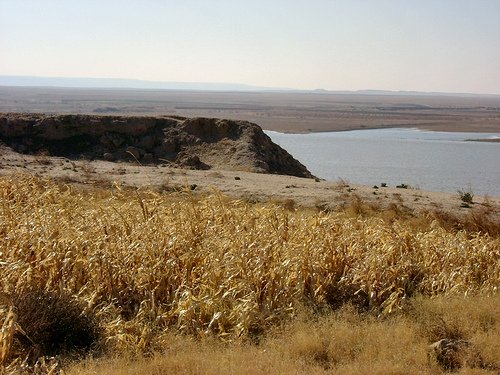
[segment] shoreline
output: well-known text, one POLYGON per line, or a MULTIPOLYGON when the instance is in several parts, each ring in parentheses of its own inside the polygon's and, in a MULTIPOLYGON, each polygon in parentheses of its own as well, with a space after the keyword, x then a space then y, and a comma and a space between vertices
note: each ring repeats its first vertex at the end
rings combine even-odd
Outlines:
POLYGON ((444 130, 432 130, 416 127, 406 127, 393 126, 389 127, 369 127, 346 129, 326 130, 322 130, 302 132, 285 132, 273 130, 263 129, 266 133, 273 133, 289 135, 321 134, 324 133, 337 133, 358 131, 371 130, 412 130, 424 132, 447 133, 457 133, 480 134, 482 133, 487 134, 499 134, 493 138, 472 138, 463 140, 466 142, 472 142, 495 143, 500 143, 500 131, 497 133, 492 133, 488 131, 481 131, 483 132, 475 131, 466 131, 444 130))
POLYGON ((490 143, 498 142, 500 133, 491 133, 479 134, 475 133, 439 132, 424 130, 417 128, 394 128, 390 129, 371 129, 364 131, 359 130, 319 133, 295 134, 272 132, 267 133, 273 141, 290 150, 295 157, 302 162, 318 177, 333 181, 340 177, 348 179, 358 184, 375 185, 384 182, 394 185, 405 184, 431 191, 455 193, 459 189, 469 188, 480 194, 500 196, 497 183, 496 147, 490 143), (393 160, 393 155, 401 155, 398 161, 393 160), (487 171, 491 174, 489 178, 483 178, 487 171), (412 168, 404 168, 405 165, 412 168))
MULTIPOLYGON (((493 132, 486 128, 473 129, 469 127, 465 126, 458 129, 449 129, 449 127, 422 127, 414 125, 406 125, 374 126, 348 127, 325 129, 319 129, 317 130, 310 128, 303 131, 282 131, 274 129, 269 129, 260 125, 265 132, 274 132, 284 134, 306 134, 327 133, 348 132, 353 131, 374 130, 397 129, 403 129, 433 132, 454 133, 468 133, 481 134, 479 133, 491 134, 496 133, 500 136, 500 127, 497 132, 493 132)), ((500 142, 500 138, 489 139, 467 139, 467 141, 494 142, 500 142)))
POLYGON ((410 212, 444 211, 460 215, 467 215, 474 209, 484 207, 493 207, 496 212, 495 218, 500 221, 500 196, 474 196, 474 204, 465 207, 458 193, 428 191, 410 187, 406 188, 359 185, 340 179, 336 181, 302 178, 283 175, 257 173, 216 169, 204 170, 194 170, 174 168, 166 164, 151 166, 145 166, 122 162, 111 162, 99 160, 72 160, 61 157, 37 156, 16 153, 5 147, 0 147, 0 176, 11 177, 22 174, 34 175, 43 178, 50 178, 65 184, 89 188, 93 186, 110 188, 118 186, 137 189, 151 189, 157 191, 180 191, 187 188, 197 194, 213 194, 215 190, 235 199, 242 199, 251 202, 279 202, 297 207, 318 208, 335 211, 357 202, 384 209, 395 206, 410 212))
POLYGON ((496 143, 500 143, 500 138, 493 138, 491 139, 468 139, 465 141, 480 142, 496 143))

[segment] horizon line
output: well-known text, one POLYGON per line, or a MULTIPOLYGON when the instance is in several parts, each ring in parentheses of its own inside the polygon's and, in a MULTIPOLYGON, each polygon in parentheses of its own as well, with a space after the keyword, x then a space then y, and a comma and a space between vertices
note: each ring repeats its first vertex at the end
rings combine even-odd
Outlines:
POLYGON ((101 77, 49 76, 25 75, 0 75, 0 87, 33 87, 89 89, 119 89, 144 90, 189 91, 267 92, 271 91, 278 92, 312 93, 339 94, 382 95, 411 95, 468 96, 500 97, 500 93, 489 93, 434 91, 378 89, 357 89, 345 90, 320 88, 312 89, 301 89, 285 87, 268 87, 243 83, 225 82, 160 81, 132 78, 101 77), (118 85, 111 85, 112 82, 116 83, 122 82, 118 85), (45 81, 57 81, 62 81, 58 83, 45 81), (63 81, 78 81, 72 83, 63 81))

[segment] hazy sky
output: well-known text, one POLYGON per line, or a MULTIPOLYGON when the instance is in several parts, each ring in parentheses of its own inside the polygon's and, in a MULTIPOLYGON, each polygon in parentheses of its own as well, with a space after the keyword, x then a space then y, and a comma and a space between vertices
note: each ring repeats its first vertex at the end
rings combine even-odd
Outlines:
POLYGON ((336 90, 379 89, 487 93, 500 94, 500 0, 197 0, 0 0, 0 75, 20 75, 128 78, 169 81, 243 83, 260 86, 308 89, 322 88, 336 90))

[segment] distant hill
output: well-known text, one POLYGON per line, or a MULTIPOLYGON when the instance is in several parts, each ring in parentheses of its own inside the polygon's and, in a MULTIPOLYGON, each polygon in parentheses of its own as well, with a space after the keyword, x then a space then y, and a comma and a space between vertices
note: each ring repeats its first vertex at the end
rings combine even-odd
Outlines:
POLYGON ((176 82, 165 82, 129 79, 109 78, 89 78, 67 77, 47 77, 25 76, 12 76, 0 75, 0 86, 20 86, 43 87, 60 87, 83 88, 99 88, 140 89, 175 90, 226 91, 257 91, 268 90, 269 88, 241 84, 223 83, 176 82))
POLYGON ((272 92, 310 93, 321 94, 340 94, 344 95, 348 94, 361 95, 428 96, 451 96, 496 97, 500 97, 500 95, 490 94, 457 93, 435 92, 405 91, 375 90, 370 89, 349 91, 350 90, 328 90, 319 88, 314 90, 303 90, 287 88, 279 88, 255 86, 251 85, 235 83, 228 83, 184 82, 154 81, 132 79, 108 78, 54 77, 22 76, 18 76, 0 75, 0 86, 48 87, 87 88, 105 88, 128 89, 203 91, 259 92, 265 91, 272 92))

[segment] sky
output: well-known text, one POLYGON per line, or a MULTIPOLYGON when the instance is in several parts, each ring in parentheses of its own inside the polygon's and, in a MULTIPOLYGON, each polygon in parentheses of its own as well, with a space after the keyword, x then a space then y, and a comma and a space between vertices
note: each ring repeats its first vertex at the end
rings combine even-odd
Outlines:
POLYGON ((303 89, 354 90, 371 89, 458 92, 500 94, 500 0, 175 0, 0 0, 0 75, 17 75, 63 77, 122 78, 160 81, 241 83, 258 86, 303 89))

